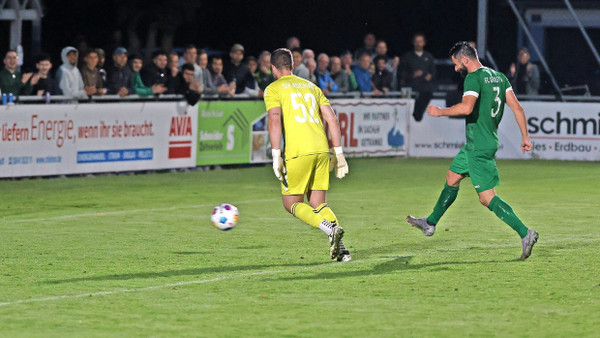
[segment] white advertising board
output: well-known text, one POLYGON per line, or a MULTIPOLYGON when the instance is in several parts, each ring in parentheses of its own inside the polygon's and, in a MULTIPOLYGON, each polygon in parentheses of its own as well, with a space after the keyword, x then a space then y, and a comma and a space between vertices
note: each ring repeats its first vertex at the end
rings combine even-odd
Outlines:
POLYGON ((2 106, 0 112, 0 177, 13 177, 157 169, 195 166, 197 122, 197 108, 176 102, 149 102, 143 103, 70 104, 2 106))
POLYGON ((407 143, 408 137, 408 117, 412 114, 414 103, 413 99, 337 99, 330 102, 338 116, 342 137, 342 145, 346 154, 356 157, 375 156, 406 156, 408 147, 407 143))
POLYGON ((497 158, 514 159, 542 159, 600 161, 600 104, 594 103, 531 102, 522 102, 527 120, 527 126, 533 148, 531 152, 523 154, 520 148, 521 136, 512 111, 506 106, 503 119, 499 129, 499 148, 497 158))
MULTIPOLYGON (((454 157, 465 143, 465 120, 460 118, 436 117, 428 116, 426 113, 420 122, 415 121, 411 115, 409 125, 409 157, 441 157, 445 158, 454 157)), ((445 100, 437 100, 431 100, 430 104, 445 107, 445 100)))

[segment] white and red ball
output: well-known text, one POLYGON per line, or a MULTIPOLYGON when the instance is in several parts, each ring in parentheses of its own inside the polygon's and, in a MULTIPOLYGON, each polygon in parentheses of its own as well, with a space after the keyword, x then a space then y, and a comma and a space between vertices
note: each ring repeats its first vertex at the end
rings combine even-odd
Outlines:
POLYGON ((217 228, 224 231, 230 230, 234 228, 237 224, 239 217, 239 213, 238 209, 234 206, 230 204, 225 203, 214 207, 211 217, 212 224, 217 228))

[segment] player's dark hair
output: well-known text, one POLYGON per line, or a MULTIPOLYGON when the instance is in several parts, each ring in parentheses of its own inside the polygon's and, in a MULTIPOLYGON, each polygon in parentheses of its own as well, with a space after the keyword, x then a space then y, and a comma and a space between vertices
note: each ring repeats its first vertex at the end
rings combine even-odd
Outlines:
POLYGON ((160 55, 165 55, 163 56, 167 57, 167 53, 164 50, 160 49, 155 51, 152 53, 152 59, 153 59, 160 55))
POLYGON ((477 52, 476 50, 469 42, 465 41, 462 41, 458 42, 450 49, 449 56, 459 59, 463 56, 464 56, 472 60, 477 60, 478 58, 477 52))
POLYGON ((40 53, 42 54, 37 55, 35 59, 35 62, 36 64, 39 63, 43 61, 47 61, 52 62, 51 56, 49 54, 45 53, 40 53))
POLYGON ((182 73, 187 70, 192 72, 195 71, 193 64, 189 63, 186 63, 182 65, 181 68, 182 73))
POLYGON ((292 54, 290 50, 286 48, 280 48, 276 50, 271 54, 271 64, 277 68, 278 70, 282 70, 286 68, 290 70, 293 68, 293 61, 292 54))
POLYGON ((388 60, 386 56, 384 55, 378 55, 374 58, 373 63, 373 64, 378 65, 376 64, 380 61, 378 60, 384 60, 387 64, 387 60, 388 60))

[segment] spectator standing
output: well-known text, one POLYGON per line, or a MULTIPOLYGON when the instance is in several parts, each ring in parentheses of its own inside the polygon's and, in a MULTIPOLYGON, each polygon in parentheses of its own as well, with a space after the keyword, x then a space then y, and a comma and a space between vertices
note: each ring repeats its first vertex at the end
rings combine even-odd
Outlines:
POLYGON ((50 93, 50 95, 57 95, 61 93, 56 80, 50 73, 52 66, 51 59, 50 55, 44 53, 39 55, 36 59, 36 63, 37 73, 39 75, 39 79, 37 83, 32 87, 32 95, 42 96, 46 93, 50 93))
POLYGON ((59 87, 65 96, 73 98, 83 99, 90 95, 86 89, 80 72, 76 65, 78 60, 78 52, 76 48, 67 45, 61 52, 61 56, 63 63, 57 72, 57 78, 59 82, 59 87))
POLYGON ((263 97, 264 91, 267 86, 275 80, 272 74, 271 67, 271 61, 270 63, 271 53, 268 51, 262 51, 259 56, 258 63, 258 68, 254 74, 257 82, 258 87, 260 90, 259 97, 263 97))
POLYGON ((167 70, 166 68, 167 73, 166 73, 168 81, 168 88, 167 93, 173 94, 176 80, 177 76, 179 72, 179 55, 174 51, 169 53, 168 57, 167 70))
POLYGON ((18 62, 18 56, 17 52, 13 50, 10 50, 6 52, 3 62, 5 66, 0 72, 0 89, 3 94, 7 94, 12 93, 15 97, 21 94, 26 95, 30 95, 32 91, 31 84, 36 84, 39 78, 39 75, 30 73, 23 75, 17 70, 18 62))
POLYGON ((296 48, 300 48, 301 44, 299 38, 295 37, 297 36, 292 36, 287 39, 286 44, 287 48, 291 50, 296 48))
POLYGON ((355 51, 354 57, 357 61, 363 53, 366 53, 372 58, 375 53, 376 39, 375 33, 369 32, 364 35, 363 42, 363 46, 359 48, 355 51))
POLYGON ((199 82, 195 80, 195 69, 194 64, 187 63, 181 66, 181 70, 177 78, 177 81, 175 87, 175 93, 178 94, 184 95, 185 98, 188 104, 193 106, 197 103, 200 98, 201 94, 201 86, 199 82))
POLYGON ((339 88, 337 84, 333 79, 328 69, 330 59, 328 55, 324 53, 320 53, 317 59, 317 70, 315 71, 315 75, 317 80, 317 84, 324 94, 327 95, 337 92, 339 88))
POLYGON ((313 83, 316 84, 317 84, 317 79, 315 74, 317 66, 315 61, 314 58, 309 58, 305 60, 304 61, 309 72, 309 76, 308 80, 313 83))
POLYGON ((517 59, 518 61, 518 66, 512 63, 509 70, 508 79, 513 86, 516 94, 535 95, 539 95, 540 79, 540 74, 538 66, 530 62, 530 55, 528 49, 522 46, 519 50, 517 59))
POLYGON ((200 68, 197 64, 196 61, 197 63, 198 50, 196 46, 192 44, 188 44, 185 48, 183 56, 183 57, 184 58, 179 60, 179 68, 181 68, 184 64, 188 63, 193 65, 194 69, 194 75, 196 79, 199 79, 200 75, 200 68))
MULTIPOLYGON (((136 71, 139 72, 138 76, 140 76, 144 86, 149 88, 155 86, 153 85, 159 84, 166 88, 168 85, 167 69, 166 69, 168 61, 167 53, 165 51, 159 50, 152 53, 152 63, 149 65, 143 67, 141 71, 140 70, 136 71)), ((139 65, 141 60, 131 63, 133 69, 133 65, 139 65)), ((133 90, 137 92, 134 86, 133 90)), ((136 70, 132 69, 135 74, 136 70)))
POLYGON ((336 56, 332 56, 330 60, 330 73, 331 77, 335 82, 337 84, 338 88, 337 92, 344 93, 348 92, 350 87, 349 86, 349 77, 346 71, 342 67, 342 63, 340 58, 336 56))
POLYGON ((128 56, 127 55, 127 50, 123 47, 117 47, 113 53, 113 65, 108 70, 108 79, 107 77, 108 85, 108 93, 112 94, 116 94, 122 97, 132 94, 133 90, 131 87, 132 83, 132 74, 131 70, 127 65, 128 56))
POLYGON ((371 57, 367 52, 363 52, 358 59, 358 64, 352 66, 352 71, 355 75, 358 86, 358 90, 362 92, 372 92, 372 87, 371 74, 369 69, 371 64, 371 57))
MULTIPOLYGON (((148 96, 155 94, 161 94, 167 91, 166 82, 162 80, 167 78, 155 77, 154 76, 158 74, 149 74, 152 76, 150 79, 152 84, 150 86, 146 86, 139 71, 143 69, 143 61, 141 57, 137 56, 131 56, 132 81, 131 88, 133 89, 133 93, 143 97, 148 96), (156 81, 154 84, 152 82, 156 81)), ((165 66, 167 61, 166 58, 166 53, 163 52, 164 58, 165 59, 160 61, 158 66, 162 65, 163 61, 165 66)), ((153 64, 156 65, 155 58, 153 58, 153 64)))
POLYGON ((349 91, 353 91, 357 90, 358 86, 354 72, 352 71, 353 61, 353 56, 351 52, 347 50, 340 55, 340 58, 342 63, 342 67, 348 75, 349 85, 349 91))
POLYGON ((225 78, 235 90, 236 95, 237 94, 245 93, 252 97, 258 97, 258 88, 256 90, 254 76, 250 72, 247 66, 242 62, 244 58, 244 48, 241 44, 235 43, 230 50, 230 61, 224 65, 223 74, 225 78))
POLYGON ((85 90, 88 95, 103 95, 107 92, 103 86, 102 80, 98 67, 97 69, 99 58, 97 52, 94 50, 89 49, 87 53, 84 57, 84 64, 81 70, 81 74, 84 85, 85 90))
POLYGON ((386 69, 387 61, 386 57, 383 55, 377 55, 374 60, 375 72, 372 77, 372 81, 373 91, 375 95, 386 95, 390 91, 392 80, 392 74, 386 69))
POLYGON ((211 66, 211 80, 217 91, 220 96, 226 96, 233 97, 235 94, 235 90, 233 86, 230 86, 225 78, 222 74, 223 68, 223 61, 221 56, 216 55, 211 58, 210 64, 211 66))
POLYGON ((104 50, 100 48, 95 48, 97 49, 94 49, 98 55, 98 63, 97 67, 102 80, 102 87, 106 89, 107 79, 107 74, 105 68, 105 63, 106 59, 104 50))
POLYGON ((416 33, 413 37, 413 42, 414 50, 407 53, 401 58, 400 70, 399 74, 401 77, 399 81, 401 86, 405 85, 410 87, 419 93, 418 97, 415 102, 415 106, 413 116, 416 121, 421 121, 426 108, 433 95, 434 88, 433 81, 435 77, 435 71, 434 58, 432 54, 424 50, 426 43, 425 35, 421 33, 416 33))
POLYGON ((197 64, 200 69, 200 75, 197 81, 199 81, 202 89, 202 93, 206 95, 213 95, 217 94, 217 90, 212 82, 212 78, 210 72, 207 67, 208 65, 208 55, 204 49, 199 51, 197 59, 197 64))
POLYGON ((293 75, 295 75, 304 79, 309 79, 309 73, 308 68, 304 65, 302 56, 302 52, 299 48, 295 48, 290 51, 292 51, 293 59, 293 72, 292 70, 293 75))

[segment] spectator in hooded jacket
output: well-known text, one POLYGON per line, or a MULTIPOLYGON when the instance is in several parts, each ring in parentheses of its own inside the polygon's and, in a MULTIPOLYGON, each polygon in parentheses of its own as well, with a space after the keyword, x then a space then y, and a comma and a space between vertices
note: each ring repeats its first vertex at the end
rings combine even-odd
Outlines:
POLYGON ((86 90, 81 74, 76 65, 78 60, 78 53, 77 49, 71 46, 66 46, 61 52, 61 58, 63 63, 57 72, 57 78, 59 82, 59 86, 64 96, 79 99, 83 99, 93 94, 91 89, 86 90))

